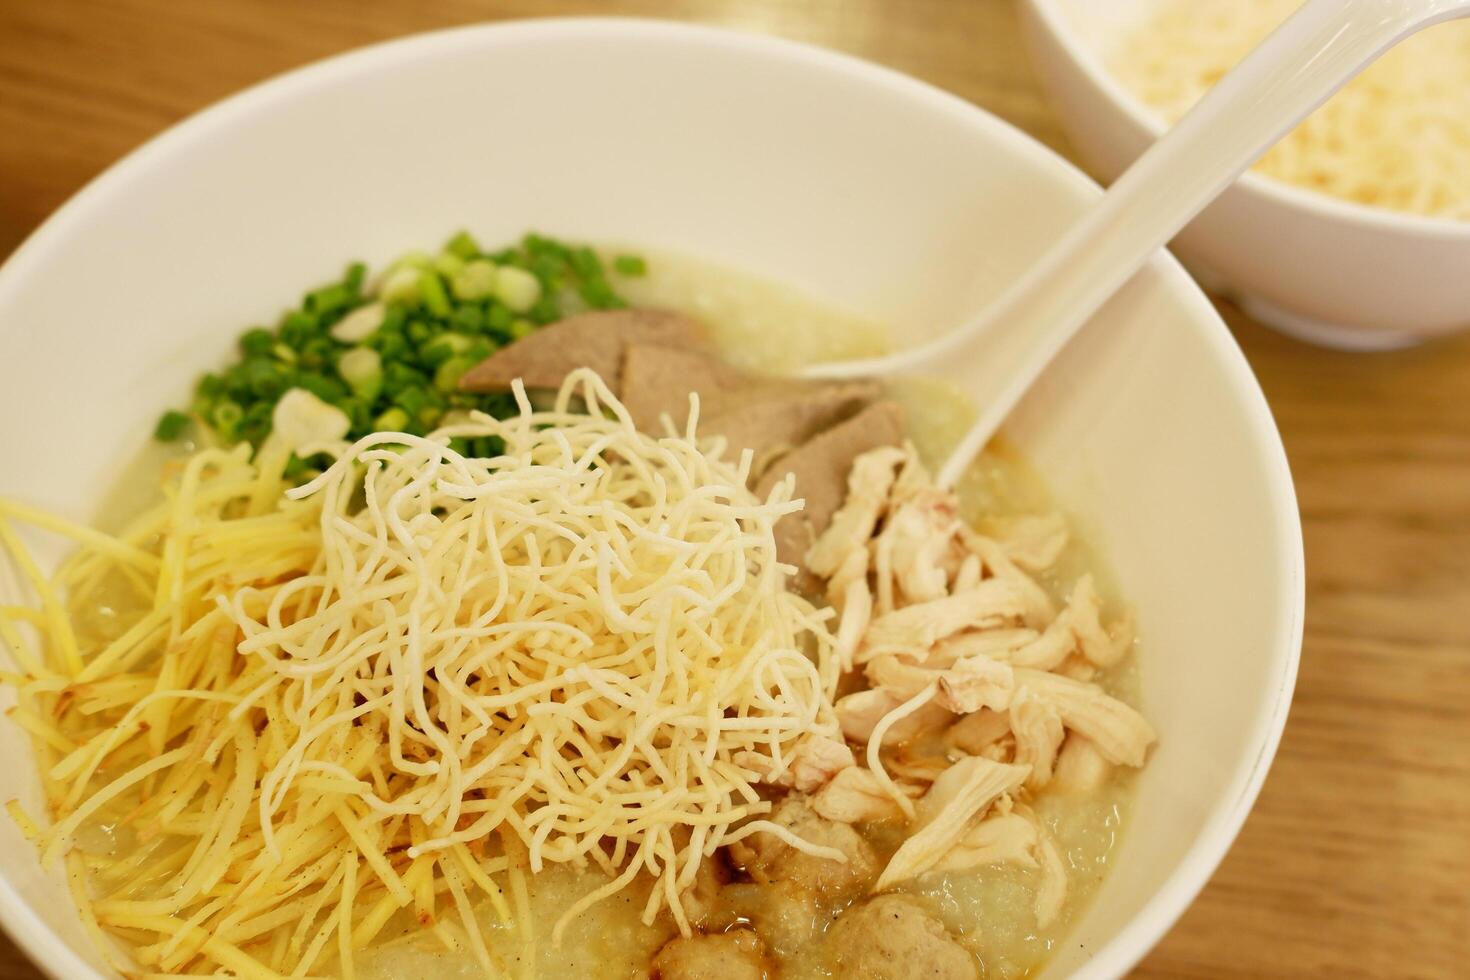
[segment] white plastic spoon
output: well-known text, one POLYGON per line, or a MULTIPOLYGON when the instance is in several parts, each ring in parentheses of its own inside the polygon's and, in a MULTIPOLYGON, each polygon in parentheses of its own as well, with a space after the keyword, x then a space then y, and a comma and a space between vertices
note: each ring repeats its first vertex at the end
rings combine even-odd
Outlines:
POLYGON ((927 344, 885 357, 817 365, 804 372, 807 377, 831 379, 895 374, 934 375, 964 379, 966 390, 976 393, 977 420, 940 470, 939 484, 952 487, 1068 339, 1162 246, 1279 139, 1394 43, 1431 24, 1470 14, 1470 0, 1309 0, 1225 77, 1113 184, 1106 194, 1025 273, 973 319, 927 344))

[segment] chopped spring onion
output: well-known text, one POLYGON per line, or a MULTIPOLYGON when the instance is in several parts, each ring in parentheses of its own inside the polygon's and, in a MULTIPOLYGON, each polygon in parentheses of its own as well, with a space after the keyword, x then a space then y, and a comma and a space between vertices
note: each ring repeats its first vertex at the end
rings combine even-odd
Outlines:
MULTIPOLYGON (((192 421, 205 427, 222 443, 248 442, 258 450, 278 426, 274 408, 294 391, 332 409, 335 427, 347 419, 349 440, 386 429, 423 435, 451 412, 482 411, 499 418, 515 412, 510 395, 459 392, 458 381, 466 369, 496 350, 575 310, 626 306, 610 284, 600 256, 591 249, 530 233, 511 246, 488 251, 466 232, 452 237, 436 255, 414 250, 397 258, 373 284, 364 265, 352 264, 340 279, 312 290, 273 327, 254 327, 240 335, 238 360, 200 379, 188 413, 172 412, 159 421, 155 434, 161 439, 179 439, 192 421)), ((625 275, 636 255, 613 258, 612 270, 625 275)), ((314 462, 294 459, 287 475, 310 472, 314 462)))
POLYGON ((482 252, 479 243, 469 232, 461 230, 452 237, 445 245, 445 251, 467 261, 471 260, 482 252))
POLYGON ((402 431, 409 425, 409 417, 403 409, 395 407, 383 413, 374 421, 374 429, 378 431, 390 431, 395 432, 402 431))
POLYGON ((439 275, 431 269, 426 269, 419 274, 418 289, 424 307, 436 317, 448 317, 452 311, 448 295, 446 293, 443 282, 439 275))
POLYGON ((262 327, 257 327, 249 330, 240 337, 238 344, 243 354, 248 357, 267 355, 271 353, 276 343, 274 332, 262 327))
POLYGON ((435 388, 442 392, 448 393, 457 389, 460 378, 478 362, 475 358, 455 357, 443 362, 436 371, 434 382, 435 388))
POLYGON ((503 266, 497 270, 495 289, 495 294, 505 306, 514 312, 521 313, 529 311, 541 296, 541 283, 533 273, 513 266, 503 266))
POLYGON ((343 439, 350 429, 350 418, 339 409, 325 402, 306 389, 294 387, 280 399, 273 412, 273 435, 281 440, 285 447, 293 451, 307 445, 330 442, 343 439))
POLYGON ((495 293, 497 281, 497 266, 486 260, 478 259, 465 264, 451 280, 451 288, 456 298, 468 302, 477 301, 490 297, 495 293))
POLYGON ((176 410, 168 410, 159 420, 154 431, 154 438, 159 441, 168 442, 174 441, 181 437, 191 421, 189 416, 176 410))
POLYGON ((385 319, 387 310, 382 302, 372 302, 359 307, 346 315, 332 327, 329 332, 332 338, 340 342, 350 344, 360 343, 373 335, 382 325, 385 319))
POLYGON ((338 362, 338 373, 357 396, 367 401, 373 400, 382 388, 383 378, 381 358, 379 352, 369 347, 356 347, 343 354, 338 362))
POLYGON ((432 269, 447 280, 451 280, 466 264, 464 259, 450 252, 443 252, 435 257, 432 262, 432 269))
POLYGON ((475 345, 469 336, 452 332, 438 335, 427 341, 420 350, 422 360, 430 367, 435 367, 452 356, 469 351, 475 345))
POLYGON ((627 277, 641 277, 646 275, 647 269, 646 261, 639 255, 617 255, 613 262, 614 272, 627 277))
POLYGON ((244 411, 238 403, 228 400, 223 400, 214 405, 210 418, 213 425, 225 439, 233 441, 236 430, 244 415, 244 411))
POLYGON ((417 300, 420 277, 419 270, 409 266, 400 266, 385 279, 380 290, 380 298, 385 303, 408 302, 417 300))

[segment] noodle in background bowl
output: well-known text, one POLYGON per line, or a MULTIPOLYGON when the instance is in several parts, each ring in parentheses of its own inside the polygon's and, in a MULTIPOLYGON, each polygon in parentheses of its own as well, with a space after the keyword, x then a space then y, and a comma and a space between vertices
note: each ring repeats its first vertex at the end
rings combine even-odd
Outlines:
MULTIPOLYGON (((823 299, 886 320, 906 343, 955 325, 1022 268, 1099 193, 1095 185, 1039 144, 969 104, 866 62, 787 42, 655 22, 564 19, 462 29, 380 45, 300 70, 246 92, 166 132, 99 177, 44 225, 0 270, 0 493, 87 521, 116 484, 164 405, 182 402, 196 374, 224 360, 242 324, 274 317, 279 303, 359 256, 376 263, 465 226, 488 242, 512 238, 527 229, 676 250, 791 283, 823 299)), ((1244 358, 1204 296, 1171 257, 1160 255, 1106 307, 1018 410, 1007 430, 1097 545, 1139 615, 1143 708, 1159 730, 1162 744, 1144 772, 1113 871, 1045 973, 1107 978, 1123 973, 1170 927, 1223 857, 1261 786, 1284 723, 1296 672, 1303 613, 1302 545, 1293 489, 1277 431, 1244 358)), ((100 968, 59 875, 44 872, 16 827, 0 819, 0 921, 53 977, 94 978, 100 968)), ((0 720, 0 796, 42 813, 26 735, 0 720)), ((0 603, 14 601, 14 570, 0 566, 0 603)), ((51 562, 61 553, 55 542, 26 537, 51 562)))
MULTIPOLYGON (((1235 297, 1252 316, 1302 340, 1345 349, 1369 350, 1399 348, 1470 327, 1470 221, 1420 216, 1361 205, 1248 173, 1229 188, 1176 238, 1171 246, 1204 284, 1235 297)), ((1116 0, 1107 4, 1081 0, 1024 0, 1023 22, 1035 65, 1068 134, 1096 176, 1112 181, 1166 129, 1161 117, 1128 92, 1106 67, 1105 58, 1158 7, 1160 0, 1116 0)))

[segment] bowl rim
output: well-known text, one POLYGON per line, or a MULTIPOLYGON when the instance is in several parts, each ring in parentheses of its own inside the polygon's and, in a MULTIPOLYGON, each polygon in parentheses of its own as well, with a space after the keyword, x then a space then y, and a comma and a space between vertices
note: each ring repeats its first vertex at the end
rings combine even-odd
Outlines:
MULTIPOLYGON (((1102 192, 1094 180, 1036 139, 963 98, 891 68, 817 45, 735 29, 652 18, 616 17, 550 17, 474 24, 406 35, 347 50, 259 81, 182 119, 141 144, 93 178, 31 232, 0 267, 0 304, 31 270, 88 221, 93 210, 180 147, 224 129, 236 120, 304 90, 449 49, 594 37, 604 41, 658 39, 669 43, 708 45, 754 57, 781 58, 884 87, 1015 146, 1028 156, 1030 165, 1094 194, 1102 192)), ((1255 756, 1241 759, 1227 782, 1236 794, 1214 809, 1184 856, 1123 929, 1104 942, 1073 976, 1094 979, 1122 976, 1151 950, 1184 912, 1224 858, 1259 793, 1277 749, 1288 714, 1300 660, 1305 604, 1304 548, 1296 496, 1285 451, 1266 399, 1239 346, 1208 299, 1171 254, 1162 250, 1148 264, 1203 336, 1225 373, 1258 446, 1263 477, 1274 516, 1272 537, 1283 576, 1280 631, 1272 656, 1277 672, 1274 689, 1266 691, 1251 734, 1255 756)), ((0 925, 41 970, 57 980, 104 980, 104 976, 71 949, 14 889, 8 878, 0 876, 0 925)))
MULTIPOLYGON (((1397 211, 1343 199, 1247 170, 1231 186, 1244 194, 1260 198, 1271 205, 1305 212, 1318 219, 1354 224, 1375 231, 1417 235, 1433 239, 1460 241, 1470 240, 1470 221, 1452 218, 1397 211)), ((1059 0, 1023 0, 1035 19, 1086 77, 1093 88, 1101 92, 1130 122, 1156 141, 1170 128, 1169 123, 1125 88, 1106 67, 1095 49, 1079 41, 1080 33, 1062 10, 1059 0)))

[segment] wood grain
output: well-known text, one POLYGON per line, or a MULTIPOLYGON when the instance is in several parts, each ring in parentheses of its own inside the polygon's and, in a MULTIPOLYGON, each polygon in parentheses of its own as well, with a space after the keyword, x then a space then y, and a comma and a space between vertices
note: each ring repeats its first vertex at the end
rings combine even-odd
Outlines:
MULTIPOLYGON (((1137 971, 1148 977, 1379 976, 1470 976, 1470 432, 1470 336, 1402 353, 1366 356, 1314 350, 1273 334, 1226 305, 1221 308, 1261 379, 1284 434, 1305 518, 1309 594, 1305 652, 1297 699, 1275 769, 1238 843, 1194 906, 1137 971)), ((667 16, 792 37, 850 51, 926 79, 990 109, 1066 152, 1065 142, 1034 81, 1007 0, 624 0, 610 4, 557 0, 264 2, 260 0, 0 0, 0 254, 6 253, 70 194, 119 156, 177 119, 248 84, 323 55, 408 32, 503 17, 579 13, 667 16)), ((0 977, 39 976, 0 938, 0 977)))

